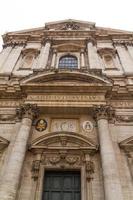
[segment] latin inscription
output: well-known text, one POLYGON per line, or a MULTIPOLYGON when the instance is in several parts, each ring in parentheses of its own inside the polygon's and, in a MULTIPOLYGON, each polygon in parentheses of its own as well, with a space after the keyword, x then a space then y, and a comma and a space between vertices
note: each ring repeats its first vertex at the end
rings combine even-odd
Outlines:
POLYGON ((28 95, 27 100, 31 100, 44 101, 100 101, 104 100, 104 96, 100 95, 94 96, 96 95, 28 95))
POLYGON ((15 107, 20 105, 20 102, 12 101, 0 101, 0 106, 3 107, 15 107))
POLYGON ((59 131, 64 131, 77 132, 78 126, 78 121, 75 119, 53 119, 51 125, 51 130, 52 132, 59 131))

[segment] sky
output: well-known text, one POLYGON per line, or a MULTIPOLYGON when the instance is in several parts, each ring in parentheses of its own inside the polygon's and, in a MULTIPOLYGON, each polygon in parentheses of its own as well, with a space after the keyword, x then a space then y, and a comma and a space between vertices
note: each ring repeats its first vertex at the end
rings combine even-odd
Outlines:
MULTIPOLYGON (((115 28, 117 29, 133 31, 133 0, 0 0, 0 36, 3 34, 7 32, 20 30, 39 27, 44 26, 45 22, 55 21, 67 19, 74 19, 95 22, 97 26, 115 28)), ((0 50, 2 47, 2 38, 0 37, 0 50)))

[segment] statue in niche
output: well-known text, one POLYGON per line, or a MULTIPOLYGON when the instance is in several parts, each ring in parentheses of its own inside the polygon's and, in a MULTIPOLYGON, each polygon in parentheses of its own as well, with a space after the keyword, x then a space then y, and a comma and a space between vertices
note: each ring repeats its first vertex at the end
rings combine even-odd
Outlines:
POLYGON ((32 53, 28 53, 30 54, 25 55, 23 59, 22 68, 31 68, 32 64, 33 64, 34 56, 32 53))
POLYGON ((104 55, 104 60, 106 68, 114 68, 114 64, 113 59, 111 55, 104 55))

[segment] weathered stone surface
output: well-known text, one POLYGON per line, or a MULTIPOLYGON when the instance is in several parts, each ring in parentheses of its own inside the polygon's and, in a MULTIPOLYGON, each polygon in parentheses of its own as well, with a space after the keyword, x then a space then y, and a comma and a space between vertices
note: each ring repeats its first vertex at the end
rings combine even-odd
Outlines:
POLYGON ((0 55, 0 200, 38 200, 42 199, 43 187, 45 187, 45 170, 62 171, 80 171, 81 175, 81 196, 80 200, 133 200, 133 102, 132 98, 133 94, 133 51, 132 32, 96 27, 95 23, 72 20, 47 23, 45 27, 9 33, 3 36, 4 44, 4 48, 0 55), (65 68, 59 66, 60 59, 64 57, 67 64, 65 68), (76 61, 77 67, 73 68, 73 63, 69 60, 72 56, 76 61), (26 65, 22 65, 27 57, 26 65))

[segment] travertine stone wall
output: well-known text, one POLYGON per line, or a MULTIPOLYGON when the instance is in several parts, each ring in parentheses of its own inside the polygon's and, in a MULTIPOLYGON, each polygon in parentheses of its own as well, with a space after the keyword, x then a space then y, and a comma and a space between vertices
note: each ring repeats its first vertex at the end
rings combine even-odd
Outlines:
POLYGON ((133 54, 132 33, 112 29, 96 28, 94 23, 90 23, 68 20, 65 22, 48 23, 46 27, 14 33, 9 33, 3 37, 4 41, 4 48, 0 54, 0 184, 2 189, 0 192, 0 200, 40 200, 42 197, 42 191, 44 174, 46 169, 61 170, 81 170, 81 200, 133 200, 133 194, 133 102, 132 98, 133 92, 133 54), (58 67, 60 56, 71 55, 76 56, 79 66, 75 69, 59 69, 58 67), (34 59, 33 63, 24 69, 22 63, 27 52, 30 52, 34 59), (108 68, 105 64, 103 57, 110 53, 113 59, 114 67, 108 68), (44 120, 45 124, 42 131, 42 124, 37 125, 39 120, 44 120), (40 109, 39 115, 37 114, 40 109))

